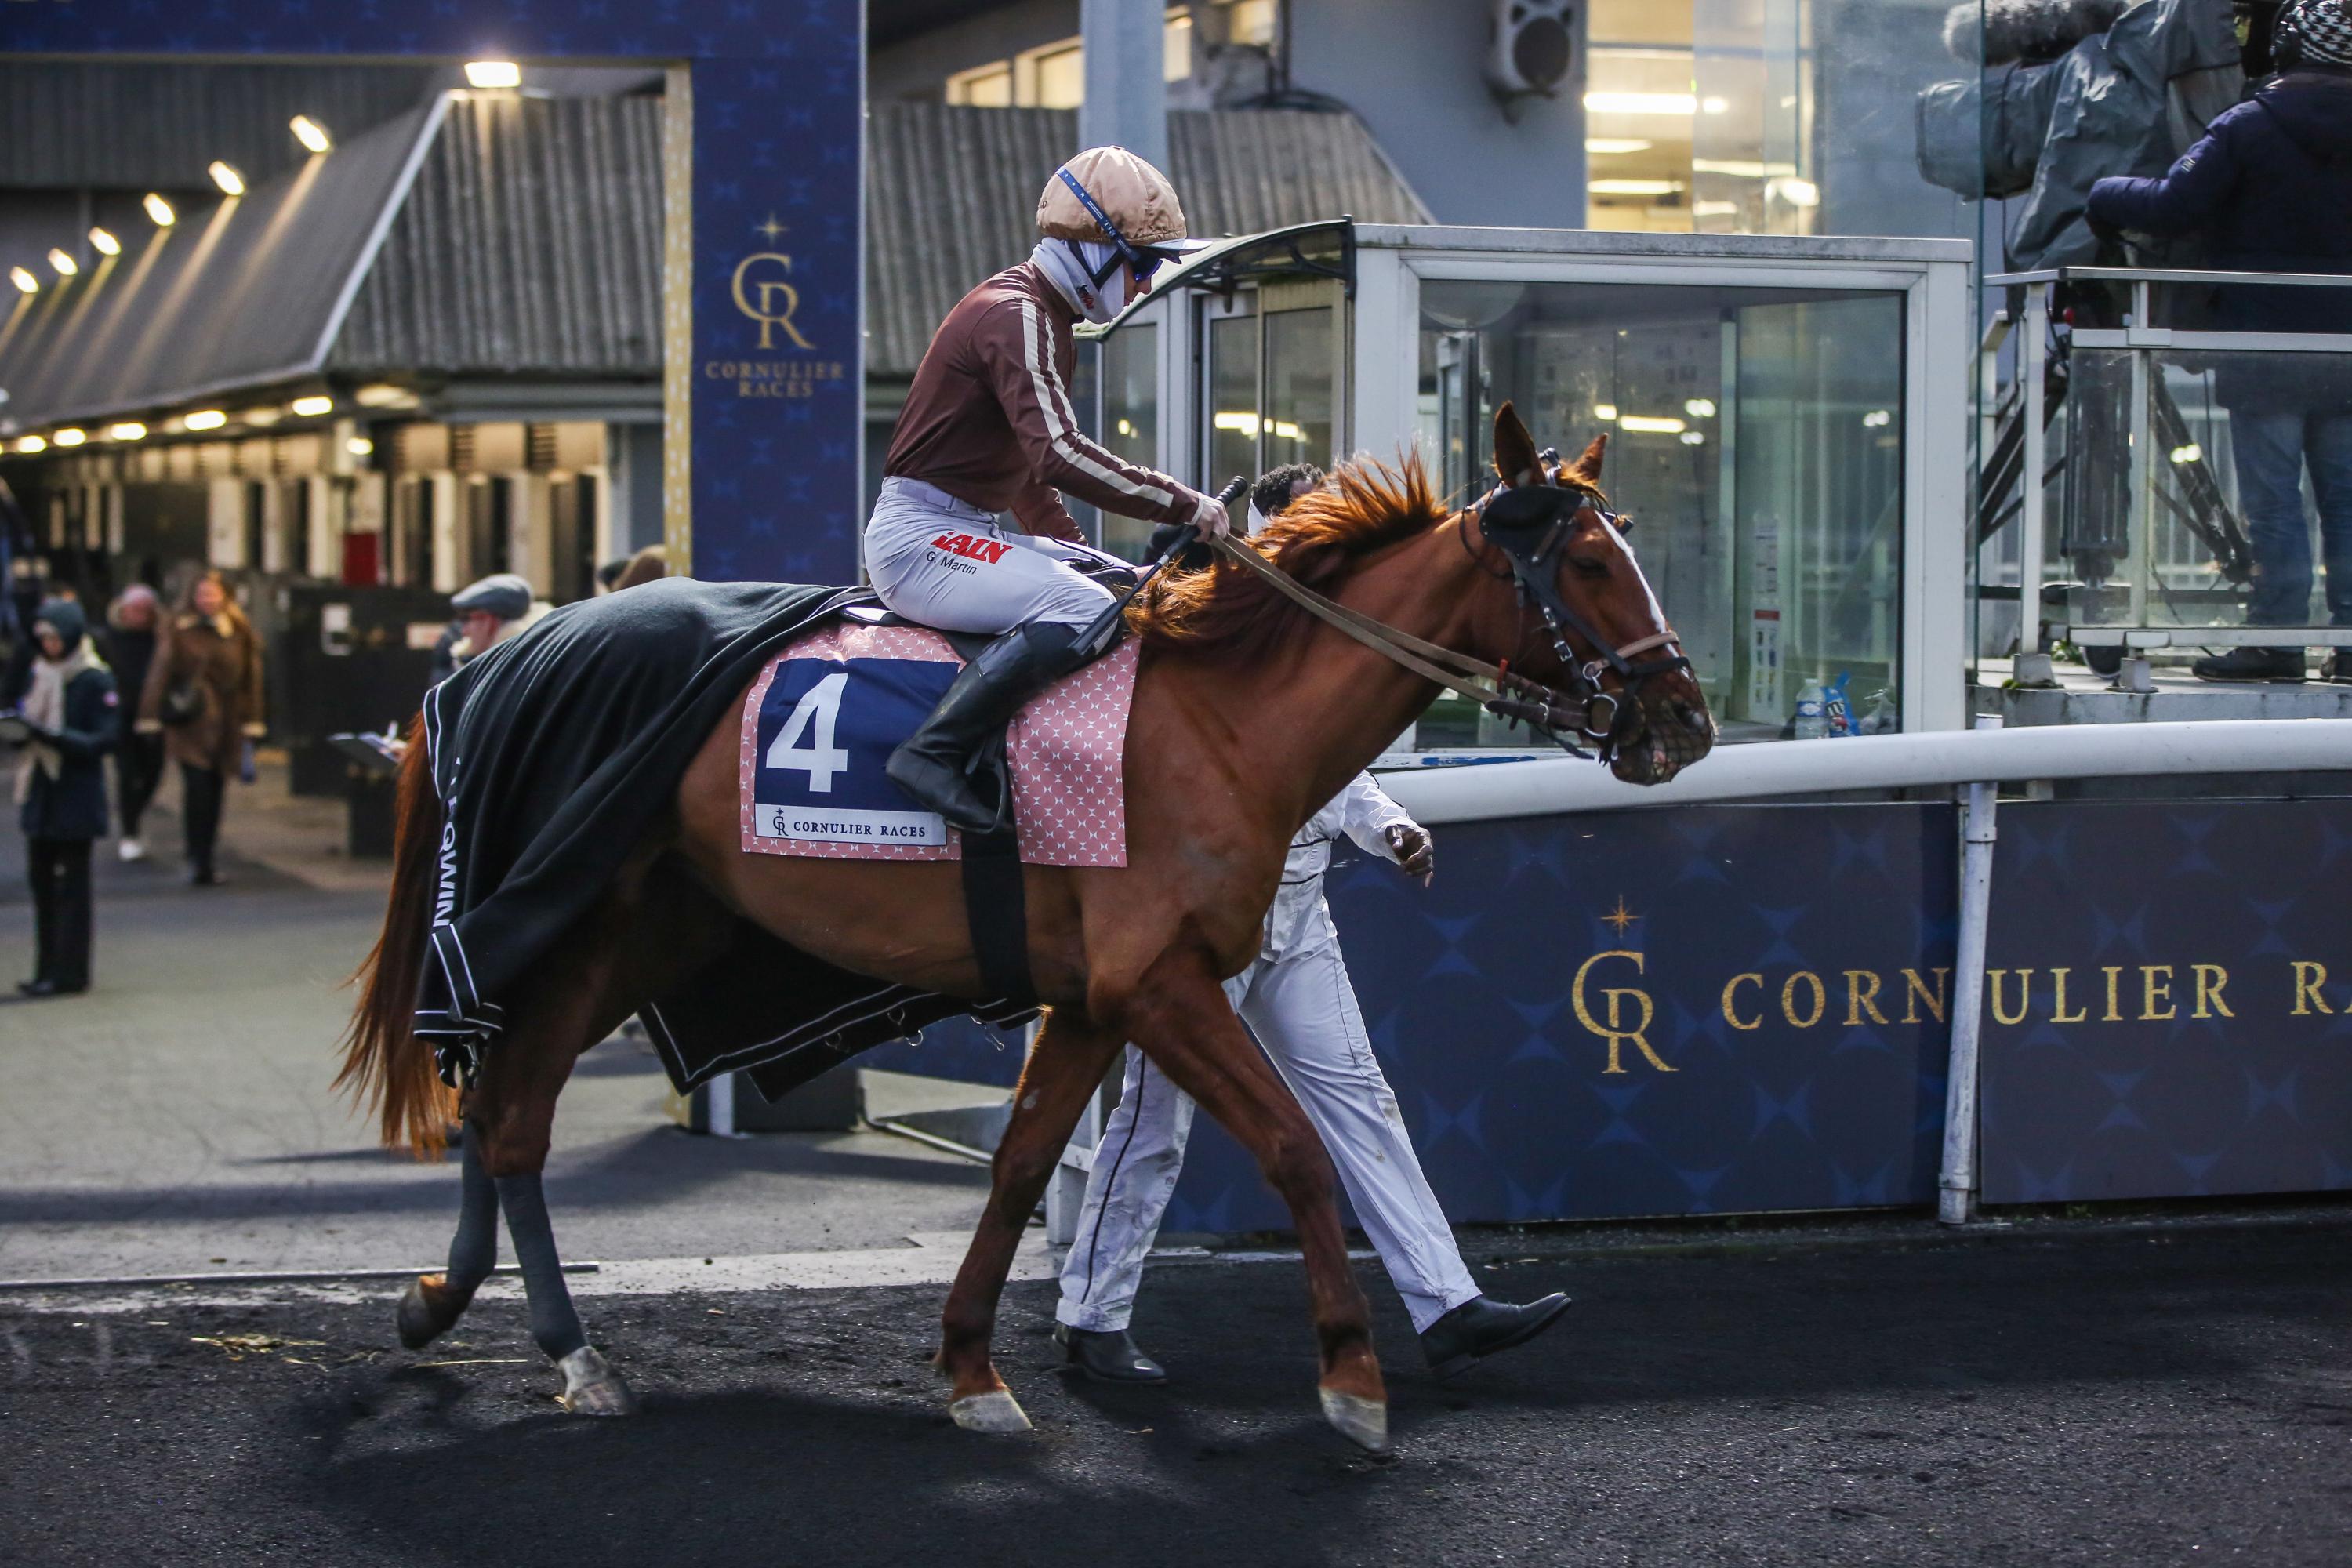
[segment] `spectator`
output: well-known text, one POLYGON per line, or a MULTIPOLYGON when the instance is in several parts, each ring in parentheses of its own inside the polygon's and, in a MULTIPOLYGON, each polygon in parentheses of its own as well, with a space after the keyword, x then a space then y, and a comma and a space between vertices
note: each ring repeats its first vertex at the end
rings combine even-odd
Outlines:
MULTIPOLYGON (((2352 272, 2352 0, 2297 0, 2281 11, 2273 46, 2282 71, 2212 122, 2206 135, 2158 178, 2102 178, 2092 186, 2088 213, 2100 224, 2155 236, 2204 235, 2220 269, 2311 273, 2352 272)), ((2327 571, 2326 597, 2333 626, 2352 626, 2352 354, 2224 355, 2217 373, 2217 395, 2229 409, 2240 497, 2255 560, 2246 621, 2252 626, 2298 626, 2308 621, 2313 564, 2301 488, 2306 467, 2317 502, 2327 571)), ((2352 290, 2233 285, 2219 290, 2218 322, 2224 330, 2252 332, 2352 333, 2352 290)), ((2305 648, 2243 647, 2196 662, 2195 674, 2210 680, 2301 680, 2305 675, 2305 648)), ((2352 650, 2336 651, 2330 678, 2352 681, 2352 650)))
POLYGON ((630 558, 613 582, 612 588, 614 592, 660 579, 668 574, 667 547, 654 544, 640 550, 630 558))
POLYGON ((520 635, 554 609, 551 603, 535 597, 527 579, 510 572, 485 577, 456 594, 450 602, 457 616, 435 650, 433 679, 436 684, 477 655, 520 635))
POLYGON ((37 957, 35 976, 18 987, 26 995, 38 997, 80 994, 89 987, 92 928, 90 844, 107 831, 107 810, 102 758, 114 744, 119 728, 119 699, 113 678, 89 645, 84 614, 77 603, 54 598, 39 606, 32 630, 37 655, 19 720, 26 747, 15 784, 35 907, 37 957))
POLYGON ((258 637, 236 605, 220 574, 210 571, 194 581, 187 602, 150 671, 139 709, 139 730, 163 735, 166 753, 180 768, 185 850, 192 884, 218 886, 215 850, 228 773, 234 770, 248 784, 254 778, 252 742, 264 733, 261 650, 258 637))
MULTIPOLYGON (((103 647, 119 691, 142 696, 164 629, 164 617, 159 595, 144 584, 133 584, 110 606, 103 647)), ((144 860, 148 853, 141 833, 142 819, 161 782, 163 770, 163 737, 159 733, 140 733, 135 731, 121 740, 114 757, 121 837, 117 853, 123 862, 144 860)))

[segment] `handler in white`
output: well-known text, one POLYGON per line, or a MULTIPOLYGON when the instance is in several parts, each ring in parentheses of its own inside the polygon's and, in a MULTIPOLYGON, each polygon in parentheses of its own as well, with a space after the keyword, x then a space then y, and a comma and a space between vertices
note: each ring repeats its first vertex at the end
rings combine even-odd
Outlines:
MULTIPOLYGON (((1432 1366, 1447 1376, 1547 1329, 1569 1303, 1563 1295, 1517 1307, 1483 1298, 1461 1258, 1447 1220, 1422 1173, 1394 1097, 1374 1057, 1322 891, 1333 844, 1340 833, 1425 882, 1434 868, 1431 836, 1361 773, 1310 819, 1293 841, 1256 961, 1224 984, 1224 993, 1289 1087, 1328 1149, 1358 1216, 1407 1307, 1432 1366)), ((1097 1147, 1073 1245, 1062 1275, 1056 1338, 1087 1374, 1112 1382, 1161 1382, 1166 1373, 1137 1348, 1127 1331, 1142 1267, 1177 1180, 1195 1107, 1133 1046, 1129 1047, 1121 1100, 1097 1147)), ((1322 476, 1279 469, 1261 480, 1253 498, 1259 510, 1276 510, 1322 476)))

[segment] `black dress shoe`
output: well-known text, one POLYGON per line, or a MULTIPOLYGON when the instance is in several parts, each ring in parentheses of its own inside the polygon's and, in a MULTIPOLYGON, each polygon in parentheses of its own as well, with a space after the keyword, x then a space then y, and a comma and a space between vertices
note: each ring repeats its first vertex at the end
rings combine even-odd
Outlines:
POLYGON ((1570 1305, 1570 1299, 1558 1292, 1524 1306, 1504 1303, 1481 1296, 1449 1311, 1419 1335, 1427 1361, 1439 1378, 1450 1378, 1466 1370, 1478 1360, 1525 1342, 1550 1327, 1570 1305))
POLYGON ((30 999, 79 994, 88 990, 87 983, 78 984, 67 984, 49 979, 38 979, 19 984, 18 991, 30 999))
POLYGON ((2221 655, 2198 658, 2191 667, 2195 677, 2209 681, 2303 681, 2306 677, 2304 650, 2298 648, 2240 646, 2221 655))
POLYGON ((2352 684, 2352 649, 2338 648, 2332 654, 2326 680, 2339 684, 2352 684))
POLYGON ((1167 1372, 1140 1351, 1126 1331, 1086 1331, 1056 1323, 1054 1338, 1066 1349, 1068 1364, 1077 1368, 1091 1379, 1111 1383, 1156 1384, 1167 1382, 1167 1372))

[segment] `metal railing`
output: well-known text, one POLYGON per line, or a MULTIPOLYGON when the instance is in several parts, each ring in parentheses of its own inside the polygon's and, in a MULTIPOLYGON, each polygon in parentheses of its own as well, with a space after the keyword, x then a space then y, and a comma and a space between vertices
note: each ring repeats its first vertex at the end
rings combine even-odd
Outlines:
MULTIPOLYGON (((2196 380, 2196 356, 2222 354, 2340 355, 2352 366, 2352 335, 2215 331, 2169 324, 2160 289, 2263 288, 2352 289, 2352 276, 2085 266, 1990 276, 1986 285, 2021 291, 2021 331, 2006 396, 1998 393, 2000 354, 2013 318, 2000 311, 1979 349, 1985 400, 1979 544, 2017 521, 2021 648, 2032 651, 2044 629, 2084 646, 2135 648, 2284 643, 2352 646, 2352 629, 2314 626, 2252 626, 2200 620, 2198 616, 2241 602, 2253 572, 2251 547, 2218 449, 2227 436, 2226 413, 2204 412, 2202 440, 2173 383, 2196 380), (2049 502, 2053 479, 2060 484, 2071 528, 2062 545, 2080 579, 2062 619, 2041 611, 2051 563, 2049 502), (2127 385, 2107 390, 2089 372, 2103 352, 2127 356, 2127 385), (2063 430, 2050 392, 2054 384, 2071 408, 2063 430), (2053 432, 2065 436, 2063 455, 2053 463, 2049 453, 2053 432), (2105 574, 2123 567, 2112 588, 2105 574)), ((1981 598, 2008 598, 2007 588, 1979 585, 1981 598)))

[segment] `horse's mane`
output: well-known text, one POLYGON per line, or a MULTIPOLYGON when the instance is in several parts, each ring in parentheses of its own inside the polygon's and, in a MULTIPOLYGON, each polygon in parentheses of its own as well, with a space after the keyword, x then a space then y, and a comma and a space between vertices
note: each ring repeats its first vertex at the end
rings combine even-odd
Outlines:
MULTIPOLYGON (((1339 464, 1326 486, 1295 500, 1257 534, 1244 541, 1296 581, 1328 594, 1369 554, 1433 528, 1451 515, 1416 454, 1397 467, 1367 458, 1339 464)), ((1311 620, 1277 589, 1244 567, 1220 557, 1209 567, 1191 572, 1165 571, 1155 576, 1128 611, 1128 622, 1146 647, 1192 651, 1221 658, 1259 661, 1311 620)))

